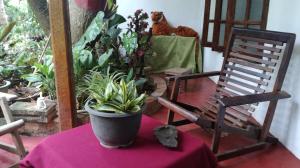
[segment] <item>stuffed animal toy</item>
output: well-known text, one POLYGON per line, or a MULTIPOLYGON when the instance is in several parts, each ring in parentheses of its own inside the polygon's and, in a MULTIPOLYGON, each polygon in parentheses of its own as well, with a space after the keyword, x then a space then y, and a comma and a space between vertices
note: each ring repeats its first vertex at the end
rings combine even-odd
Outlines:
POLYGON ((169 25, 165 17, 162 12, 151 12, 151 18, 153 23, 152 28, 152 34, 155 35, 171 35, 173 32, 172 28, 169 25))
POLYGON ((168 23, 163 13, 164 12, 151 12, 151 18, 153 23, 152 28, 152 34, 155 35, 172 35, 174 34, 179 36, 190 37, 194 37, 198 38, 198 33, 194 30, 191 28, 184 26, 179 26, 176 28, 172 28, 168 23))

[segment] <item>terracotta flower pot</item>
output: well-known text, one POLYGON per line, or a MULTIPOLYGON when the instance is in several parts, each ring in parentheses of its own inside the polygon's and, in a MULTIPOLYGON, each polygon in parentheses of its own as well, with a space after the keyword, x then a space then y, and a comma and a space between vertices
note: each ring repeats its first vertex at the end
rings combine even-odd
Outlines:
POLYGON ((97 138, 102 146, 106 148, 113 148, 126 147, 132 144, 137 135, 141 123, 142 111, 137 113, 127 114, 108 113, 95 110, 89 107, 90 101, 85 104, 85 109, 90 115, 90 120, 92 127, 94 133, 97 138))

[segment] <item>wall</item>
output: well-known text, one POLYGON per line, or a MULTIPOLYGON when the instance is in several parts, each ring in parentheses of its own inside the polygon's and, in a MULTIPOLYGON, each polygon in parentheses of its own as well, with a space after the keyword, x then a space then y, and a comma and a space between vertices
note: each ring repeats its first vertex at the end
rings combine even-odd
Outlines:
MULTIPOLYGON (((292 98, 287 100, 280 101, 278 105, 271 129, 272 134, 279 138, 282 143, 297 157, 300 158, 300 88, 300 37, 297 37, 294 53, 284 82, 283 89, 292 94, 292 98)), ((119 12, 125 16, 132 14, 137 9, 143 9, 149 13, 156 10, 163 11, 170 23, 177 26, 180 25, 185 25, 190 26, 197 30, 201 36, 202 30, 202 24, 204 9, 204 0, 149 0, 118 0, 119 8, 119 12)), ((300 16, 300 12, 299 8, 300 4, 300 0, 288 0, 284 1, 274 0, 270 2, 270 7, 268 25, 269 30, 292 32, 300 36, 300 24, 298 16, 300 16)), ((210 50, 209 48, 204 48, 204 71, 208 71, 219 70, 221 66, 223 58, 221 54, 210 50)), ((261 104, 253 116, 261 123, 265 113, 266 104, 261 104)), ((215 77, 214 80, 218 80, 215 77)))
MULTIPOLYGON (((202 31, 202 20, 204 12, 202 8, 205 1, 199 0, 144 0, 117 0, 119 7, 118 12, 124 16, 134 15, 132 14, 138 9, 142 9, 150 15, 152 11, 162 11, 171 25, 175 27, 179 25, 183 25, 193 27, 200 35, 202 31)), ((152 24, 150 21, 150 27, 152 24)), ((125 26, 127 25, 122 25, 125 26)))
MULTIPOLYGON (((268 24, 267 29, 272 30, 289 32, 296 33, 297 37, 293 55, 290 63, 286 77, 284 82, 283 89, 292 94, 292 98, 282 102, 278 105, 272 126, 271 131, 275 136, 279 138, 281 142, 299 158, 300 158, 300 105, 300 67, 299 69, 300 61, 300 24, 299 20, 300 12, 299 8, 300 4, 300 0, 276 1, 270 1, 270 7, 268 24)), ((260 113, 255 116, 259 119, 263 118, 260 113)))

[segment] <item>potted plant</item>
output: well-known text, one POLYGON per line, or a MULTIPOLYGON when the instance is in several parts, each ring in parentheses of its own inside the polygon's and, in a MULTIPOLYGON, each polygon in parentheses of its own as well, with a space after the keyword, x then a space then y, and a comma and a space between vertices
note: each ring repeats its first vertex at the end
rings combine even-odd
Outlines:
POLYGON ((85 105, 85 109, 90 115, 90 119, 93 131, 102 146, 108 148, 113 148, 124 147, 128 146, 133 143, 136 136, 140 127, 142 112, 144 108, 145 94, 138 94, 136 88, 135 81, 126 81, 125 76, 121 73, 116 73, 103 75, 101 72, 93 71, 85 78, 87 86, 86 90, 89 95, 89 100, 85 105))
POLYGON ((7 93, 8 91, 9 86, 10 88, 11 82, 7 80, 7 72, 6 68, 3 67, 5 66, 0 66, 0 92, 2 92, 7 93))
POLYGON ((2 92, 7 93, 8 91, 8 89, 11 84, 11 82, 3 79, 2 78, 0 75, 0 92, 2 92))

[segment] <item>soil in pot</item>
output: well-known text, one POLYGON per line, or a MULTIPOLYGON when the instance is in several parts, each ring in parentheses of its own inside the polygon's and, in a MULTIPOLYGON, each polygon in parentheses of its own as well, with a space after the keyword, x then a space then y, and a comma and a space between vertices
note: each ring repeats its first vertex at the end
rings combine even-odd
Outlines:
POLYGON ((8 89, 11 84, 11 82, 9 81, 3 81, 2 85, 1 83, 0 86, 0 92, 2 92, 7 93, 8 91, 8 89))
POLYGON ((90 115, 90 120, 92 127, 94 133, 97 138, 102 146, 106 148, 113 148, 126 147, 132 144, 136 137, 141 124, 142 112, 135 113, 129 114, 124 114, 110 113, 97 111, 89 107, 90 101, 85 104, 85 109, 90 115))

